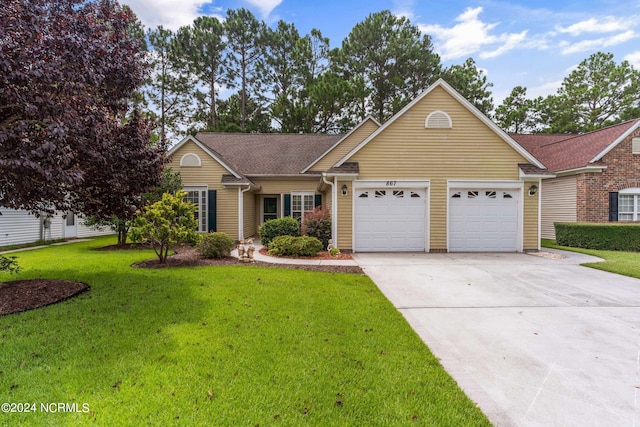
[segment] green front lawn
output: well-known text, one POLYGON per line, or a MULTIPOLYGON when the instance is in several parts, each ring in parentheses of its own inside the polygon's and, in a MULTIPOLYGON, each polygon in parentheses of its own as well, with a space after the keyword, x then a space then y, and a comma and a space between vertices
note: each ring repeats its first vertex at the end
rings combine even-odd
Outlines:
POLYGON ((601 250, 596 250, 568 247, 560 246, 556 244, 555 240, 546 239, 542 239, 542 247, 571 251, 596 256, 605 260, 604 262, 586 263, 582 265, 596 269, 615 273, 636 278, 640 278, 640 253, 636 252, 609 251, 601 250))
POLYGON ((0 281, 41 277, 87 282, 92 290, 72 300, 28 312, 0 317, 0 403, 36 403, 37 413, 0 413, 0 425, 142 425, 291 426, 420 425, 469 426, 490 425, 485 416, 461 391, 402 317, 366 276, 244 266, 181 268, 151 270, 129 267, 132 263, 155 256, 153 251, 97 251, 93 249, 114 243, 113 236, 86 242, 17 253, 23 272, 16 276, 0 273, 0 281), (77 413, 43 413, 40 404, 65 403, 77 413))

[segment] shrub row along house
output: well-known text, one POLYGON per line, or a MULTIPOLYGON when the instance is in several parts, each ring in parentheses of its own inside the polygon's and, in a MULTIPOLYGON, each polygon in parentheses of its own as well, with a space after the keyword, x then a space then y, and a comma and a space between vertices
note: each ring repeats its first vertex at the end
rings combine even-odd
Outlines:
MULTIPOLYGON (((345 135, 299 134, 238 134, 204 133, 186 137, 171 149, 169 167, 180 172, 188 198, 196 205, 199 232, 224 231, 236 240, 256 235, 259 226, 267 220, 288 216, 302 219, 318 205, 331 212, 333 244, 345 251, 503 251, 516 252, 539 249, 541 237, 554 238, 553 222, 575 222, 637 221, 640 210, 640 118, 583 135, 510 135, 504 132, 443 80, 439 80, 383 125, 369 117, 345 135)), ((16 242, 18 236, 33 235, 31 242, 42 236, 42 222, 23 212, 3 212, 0 221, 0 246, 16 242)), ((93 233, 58 214, 49 231, 51 237, 79 237, 93 233)))

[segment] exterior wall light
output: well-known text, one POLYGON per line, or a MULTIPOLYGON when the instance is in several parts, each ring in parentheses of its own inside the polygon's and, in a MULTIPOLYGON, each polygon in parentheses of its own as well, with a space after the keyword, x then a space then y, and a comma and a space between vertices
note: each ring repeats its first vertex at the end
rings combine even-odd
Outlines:
POLYGON ((529 191, 528 192, 529 196, 533 196, 537 193, 538 189, 538 186, 534 184, 529 187, 529 191))
POLYGON ((348 191, 348 188, 346 184, 343 184, 341 188, 341 192, 342 196, 346 196, 348 191))

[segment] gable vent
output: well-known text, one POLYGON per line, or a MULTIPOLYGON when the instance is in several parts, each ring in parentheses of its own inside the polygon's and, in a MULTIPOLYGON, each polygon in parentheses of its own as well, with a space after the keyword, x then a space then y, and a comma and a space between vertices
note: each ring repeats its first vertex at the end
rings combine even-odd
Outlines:
POLYGON ((634 137, 632 140, 632 154, 640 154, 640 137, 634 137))
POLYGON ((452 128, 452 122, 450 116, 446 113, 442 111, 434 111, 427 116, 425 123, 425 128, 452 128))
POLYGON ((180 166, 183 167, 200 167, 201 165, 201 160, 199 156, 193 153, 188 153, 184 155, 183 155, 180 161, 180 166))

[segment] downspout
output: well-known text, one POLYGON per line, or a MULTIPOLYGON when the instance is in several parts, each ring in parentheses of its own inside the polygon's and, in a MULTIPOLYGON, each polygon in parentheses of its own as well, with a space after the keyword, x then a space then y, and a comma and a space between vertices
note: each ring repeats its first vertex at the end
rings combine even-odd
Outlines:
POLYGON ((540 178, 538 181, 538 250, 541 250, 541 234, 542 230, 541 229, 542 203, 542 199, 543 185, 542 186, 543 180, 540 178))
POLYGON ((238 197, 238 210, 239 214, 238 221, 238 226, 239 240, 244 240, 244 202, 243 197, 245 192, 249 191, 251 188, 250 183, 246 189, 239 188, 238 197))
POLYGON ((332 223, 331 236, 333 243, 333 247, 338 247, 337 236, 337 196, 335 183, 327 180, 325 172, 322 175, 323 182, 331 187, 332 201, 332 223))

